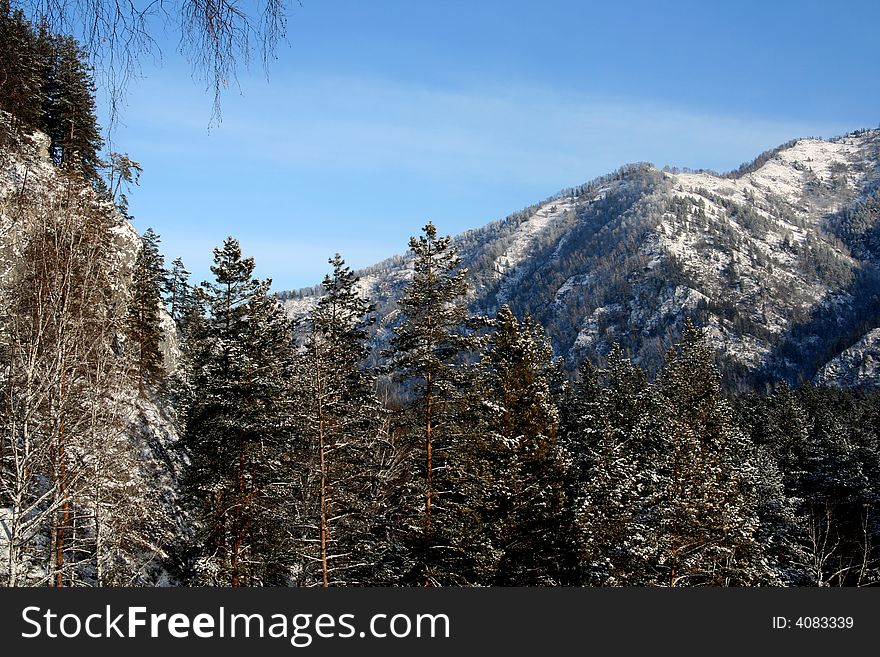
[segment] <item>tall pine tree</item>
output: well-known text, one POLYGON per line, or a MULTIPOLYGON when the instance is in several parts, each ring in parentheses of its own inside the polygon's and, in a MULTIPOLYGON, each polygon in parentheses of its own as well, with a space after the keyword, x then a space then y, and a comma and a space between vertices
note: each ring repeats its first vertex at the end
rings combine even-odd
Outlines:
POLYGON ((204 283, 200 291, 207 314, 193 338, 191 385, 195 393, 187 414, 183 440, 192 461, 184 488, 195 524, 199 552, 195 565, 196 582, 236 586, 287 583, 293 562, 290 540, 292 461, 290 371, 293 359, 290 325, 277 301, 269 295, 269 282, 253 278, 254 260, 242 257, 239 243, 230 237, 214 253, 214 283, 204 283))
POLYGON ((55 35, 50 38, 51 49, 49 73, 44 95, 46 111, 46 129, 52 141, 51 154, 56 164, 78 172, 89 181, 96 181, 98 177, 97 171, 100 164, 98 155, 103 143, 96 117, 95 90, 91 70, 87 62, 87 54, 73 37, 55 35))
POLYGON ((386 506, 384 481, 389 447, 385 414, 374 394, 374 377, 362 367, 368 354, 367 327, 372 321, 370 303, 358 295, 356 278, 338 254, 330 262, 334 271, 323 280, 324 294, 310 315, 310 329, 304 355, 303 433, 308 439, 308 459, 311 464, 308 509, 304 541, 309 560, 307 583, 319 583, 324 586, 367 583, 374 577, 377 565, 383 561, 388 542, 381 540, 381 523, 386 506))
POLYGON ((460 582, 464 572, 472 569, 467 551, 461 545, 460 536, 470 531, 462 527, 463 518, 457 512, 462 508, 455 488, 446 484, 457 475, 456 461, 461 451, 462 431, 458 424, 462 386, 465 378, 464 358, 478 343, 468 326, 466 273, 450 237, 439 237, 435 226, 429 222, 424 228, 422 236, 411 238, 409 245, 413 255, 413 279, 398 303, 403 318, 392 339, 390 364, 409 395, 407 432, 414 458, 408 544, 414 555, 414 562, 406 580, 427 585, 460 582))
POLYGON ((32 129, 43 127, 43 100, 45 63, 40 60, 42 55, 37 38, 37 34, 19 9, 12 10, 10 0, 0 0, 0 107, 12 114, 14 123, 19 123, 32 129))

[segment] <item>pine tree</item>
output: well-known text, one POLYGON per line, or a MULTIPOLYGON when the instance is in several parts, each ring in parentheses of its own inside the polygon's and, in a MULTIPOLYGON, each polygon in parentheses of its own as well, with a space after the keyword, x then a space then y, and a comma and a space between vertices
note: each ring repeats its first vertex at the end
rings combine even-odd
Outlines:
POLYGON ((575 483, 577 516, 578 546, 581 553, 581 576, 584 583, 594 585, 643 585, 652 581, 649 564, 653 537, 650 533, 655 522, 651 506, 656 484, 655 467, 664 450, 662 431, 657 425, 658 409, 643 371, 631 363, 616 343, 608 355, 606 368, 599 372, 588 366, 582 367, 582 379, 574 389, 575 398, 569 402, 566 424, 567 443, 576 455, 579 466, 575 483))
POLYGON ((658 480, 662 482, 661 493, 655 501, 659 532, 657 536, 659 582, 671 585, 743 585, 768 581, 772 578, 763 549, 756 539, 758 528, 757 501, 752 494, 756 487, 753 445, 734 423, 732 410, 721 394, 720 378, 711 349, 697 328, 688 322, 677 348, 671 351, 658 380, 659 391, 665 408, 666 440, 665 458, 658 463, 658 480))
POLYGON ((797 512, 803 501, 797 486, 804 473, 806 446, 808 441, 807 414, 788 385, 783 383, 770 395, 742 395, 737 400, 736 424, 750 437, 754 447, 754 454, 757 509, 760 520, 758 539, 764 547, 764 552, 781 582, 787 585, 808 585, 812 581, 801 565, 809 561, 802 539, 802 525, 797 512))
POLYGON ((786 477, 788 492, 798 502, 797 519, 800 530, 792 535, 798 548, 798 562, 807 584, 818 586, 866 585, 878 582, 878 520, 877 507, 878 443, 876 399, 863 399, 859 393, 817 388, 808 385, 798 390, 797 401, 805 416, 806 430, 795 477, 786 477))
POLYGON ((177 423, 181 426, 185 426, 187 414, 195 399, 196 391, 193 384, 196 367, 195 359, 201 347, 199 341, 205 333, 205 314, 201 299, 196 290, 189 282, 190 273, 186 268, 181 258, 177 257, 173 262, 164 282, 164 292, 166 308, 175 326, 171 338, 176 340, 177 352, 176 366, 168 375, 168 396, 177 423))
POLYGON ((44 93, 44 100, 46 108, 46 129, 52 141, 52 155, 56 164, 78 172, 87 180, 92 182, 98 179, 97 171, 100 164, 98 155, 103 143, 96 117, 95 90, 91 70, 87 63, 86 53, 72 37, 54 35, 48 39, 51 50, 49 73, 44 93))
POLYGON ((44 68, 41 62, 36 33, 20 9, 12 10, 9 0, 0 0, 0 107, 13 114, 13 121, 32 128, 41 128, 43 117, 42 95, 45 82, 43 78, 44 68))
POLYGON ((455 537, 469 532, 461 527, 464 518, 455 514, 460 507, 455 490, 444 484, 456 475, 457 443, 461 442, 461 430, 455 423, 465 369, 462 358, 478 344, 468 326, 465 272, 450 237, 438 237, 436 227, 428 222, 421 236, 411 238, 409 245, 414 257, 412 281, 398 303, 403 319, 395 331, 390 350, 390 367, 407 389, 410 400, 408 410, 412 423, 407 426, 412 452, 419 462, 413 465, 413 487, 416 498, 411 500, 413 515, 406 540, 415 554, 415 564, 405 579, 429 584, 461 581, 464 571, 472 569, 467 554, 455 537), (414 513, 419 506, 422 513, 414 513))
POLYGON ((356 289, 357 279, 338 254, 330 262, 334 271, 323 280, 324 294, 310 315, 310 329, 304 355, 303 412, 303 433, 309 440, 309 462, 314 464, 309 489, 312 510, 306 519, 305 546, 314 545, 316 549, 306 551, 319 574, 306 581, 320 582, 323 586, 367 583, 372 578, 387 546, 380 538, 386 491, 382 483, 388 473, 384 465, 389 448, 384 412, 374 394, 374 377, 362 367, 368 354, 367 327, 372 320, 370 303, 360 297, 356 289))
POLYGON ((141 246, 136 259, 132 273, 132 296, 129 303, 128 334, 131 341, 132 355, 137 373, 140 393, 144 394, 145 384, 161 385, 165 378, 163 359, 160 349, 160 345, 164 339, 161 324, 160 311, 162 303, 161 291, 166 279, 166 271, 164 267, 164 259, 159 249, 160 237, 151 229, 147 229, 141 239, 141 246))
POLYGON ((132 185, 138 185, 140 176, 143 170, 140 164, 132 159, 126 153, 110 152, 108 162, 100 162, 107 172, 106 181, 100 180, 101 184, 106 185, 106 194, 116 207, 119 213, 127 219, 132 220, 129 212, 127 192, 131 189, 132 185))
POLYGON ((168 311, 171 317, 179 326, 186 316, 192 312, 196 303, 194 291, 189 282, 191 272, 187 270, 183 260, 179 257, 173 260, 165 282, 164 292, 168 311))
POLYGON ((183 439, 192 461, 185 488, 195 522, 200 553, 196 565, 196 581, 234 586, 285 583, 291 568, 290 524, 293 474, 290 417, 293 412, 289 381, 293 358, 290 325, 277 301, 269 295, 269 282, 253 278, 254 259, 242 257, 238 242, 230 237, 214 253, 214 283, 204 283, 200 291, 207 314, 192 340, 194 347, 191 385, 196 392, 188 411, 183 439))

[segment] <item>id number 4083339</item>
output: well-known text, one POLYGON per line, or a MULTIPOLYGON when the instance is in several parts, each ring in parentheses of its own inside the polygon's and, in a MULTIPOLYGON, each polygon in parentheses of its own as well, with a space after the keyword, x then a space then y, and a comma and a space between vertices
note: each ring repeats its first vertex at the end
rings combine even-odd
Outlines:
POLYGON ((854 626, 854 618, 851 616, 800 616, 796 618, 791 618, 780 616, 775 616, 772 620, 772 625, 773 629, 852 629, 854 626))

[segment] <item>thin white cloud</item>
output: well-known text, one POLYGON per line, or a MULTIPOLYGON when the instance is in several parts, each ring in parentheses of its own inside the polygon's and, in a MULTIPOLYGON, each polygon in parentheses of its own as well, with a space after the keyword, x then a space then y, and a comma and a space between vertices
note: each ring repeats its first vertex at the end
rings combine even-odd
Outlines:
MULTIPOLYGON (((255 90, 243 98, 229 97, 223 123, 207 139, 204 122, 199 130, 197 116, 204 116, 204 105, 184 90, 181 106, 159 101, 140 105, 137 120, 153 123, 147 148, 162 148, 196 156, 178 139, 181 131, 206 135, 200 141, 213 157, 268 163, 275 167, 326 171, 331 175, 404 172, 446 178, 466 177, 479 181, 498 179, 535 185, 564 186, 635 160, 695 167, 731 167, 789 138, 820 133, 828 136, 858 127, 826 122, 792 122, 701 113, 640 101, 609 100, 556 90, 533 87, 436 90, 398 82, 337 77, 295 76, 255 90)), ((180 97, 179 88, 165 97, 180 97)))
POLYGON ((208 133, 209 105, 200 90, 180 81, 165 87, 160 79, 140 85, 116 141, 144 164, 143 189, 134 195, 135 215, 164 234, 170 255, 182 254, 195 271, 207 272, 211 249, 230 231, 241 237, 246 252, 256 256, 260 276, 273 275, 282 288, 294 281, 317 282, 324 273, 326 258, 339 249, 352 264, 367 264, 399 251, 420 220, 444 212, 444 226, 451 232, 481 224, 564 187, 578 184, 632 161, 650 161, 656 164, 729 169, 794 136, 839 134, 860 127, 827 122, 788 122, 764 118, 720 115, 640 101, 598 98, 566 90, 531 87, 474 86, 458 89, 433 89, 401 82, 333 76, 295 76, 267 85, 251 85, 246 97, 227 96, 223 122, 208 133), (150 188, 150 210, 138 215, 141 194, 150 188), (438 200, 444 190, 455 190, 456 199, 438 200), (380 224, 389 244, 381 243, 375 227, 380 224), (182 227, 174 213, 185 215, 182 227))

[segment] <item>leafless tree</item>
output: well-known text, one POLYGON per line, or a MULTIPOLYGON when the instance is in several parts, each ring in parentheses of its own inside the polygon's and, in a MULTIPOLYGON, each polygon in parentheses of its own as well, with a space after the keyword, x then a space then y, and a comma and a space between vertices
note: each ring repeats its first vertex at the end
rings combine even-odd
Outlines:
POLYGON ((158 34, 165 32, 179 35, 178 48, 192 64, 194 76, 204 82, 213 95, 213 120, 220 119, 220 101, 223 90, 235 83, 239 65, 247 65, 256 54, 265 67, 275 56, 278 43, 286 37, 287 17, 292 0, 17 0, 29 17, 37 23, 45 23, 49 29, 77 37, 89 53, 107 91, 114 121, 128 84, 141 70, 144 57, 160 58, 162 53, 157 38, 158 34))
POLYGON ((162 551, 152 541, 155 491, 148 491, 127 426, 134 402, 129 375, 131 366, 119 344, 126 300, 117 255, 108 245, 113 244, 113 228, 120 220, 111 207, 75 174, 57 173, 0 200, 0 214, 5 231, 0 261, 9 265, 0 278, 0 520, 0 552, 6 585, 49 584, 56 586, 135 583, 143 560, 162 551))

